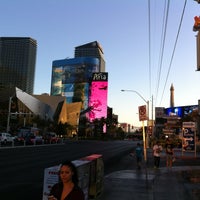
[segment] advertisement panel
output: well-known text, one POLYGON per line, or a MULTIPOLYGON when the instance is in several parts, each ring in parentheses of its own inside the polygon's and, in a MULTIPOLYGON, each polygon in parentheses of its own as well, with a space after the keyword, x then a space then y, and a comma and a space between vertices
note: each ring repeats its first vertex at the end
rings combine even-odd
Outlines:
MULTIPOLYGON (((83 191, 85 195, 85 200, 88 200, 89 183, 90 175, 90 161, 80 160, 73 160, 72 163, 76 166, 79 180, 79 185, 83 191)), ((59 179, 59 175, 60 165, 56 165, 48 168, 45 168, 44 172, 43 189, 43 199, 41 200, 48 200, 48 197, 51 189, 54 184, 58 183, 59 179)))
POLYGON ((192 105, 190 106, 186 106, 174 107, 166 108, 165 111, 167 116, 173 116, 184 117, 196 110, 198 110, 198 105, 192 105))
POLYGON ((92 77, 92 81, 90 89, 89 108, 90 108, 89 117, 88 117, 90 121, 93 121, 95 119, 101 119, 102 117, 107 118, 107 104, 108 86, 108 73, 104 73, 106 72, 102 73, 94 73, 92 77))

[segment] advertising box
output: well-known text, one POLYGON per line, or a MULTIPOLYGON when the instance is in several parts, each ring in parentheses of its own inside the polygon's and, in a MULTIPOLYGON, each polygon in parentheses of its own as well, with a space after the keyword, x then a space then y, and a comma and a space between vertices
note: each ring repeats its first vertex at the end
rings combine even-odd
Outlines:
MULTIPOLYGON (((79 180, 79 185, 83 191, 85 195, 85 200, 89 199, 88 198, 89 183, 90 169, 90 161, 82 160, 75 160, 71 162, 76 166, 79 180)), ((57 165, 45 169, 44 172, 43 192, 43 200, 48 200, 48 196, 53 185, 57 183, 58 183, 59 179, 59 175, 58 175, 60 168, 61 165, 57 165)))
POLYGON ((81 158, 81 160, 89 161, 91 162, 90 171, 89 189, 89 198, 93 199, 97 197, 102 193, 103 189, 103 185, 104 169, 104 165, 102 157, 102 155, 98 154, 92 154, 92 155, 85 157, 81 158))

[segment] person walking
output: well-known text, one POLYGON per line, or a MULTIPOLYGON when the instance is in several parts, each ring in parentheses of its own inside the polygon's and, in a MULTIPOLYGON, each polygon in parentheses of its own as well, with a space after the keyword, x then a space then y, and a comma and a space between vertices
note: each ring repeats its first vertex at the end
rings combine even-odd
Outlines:
POLYGON ((137 165, 138 170, 139 169, 141 169, 141 166, 143 154, 143 150, 140 143, 137 143, 137 147, 135 149, 135 153, 137 165))
POLYGON ((78 177, 76 168, 74 164, 70 161, 66 161, 61 165, 59 173, 59 177, 60 181, 54 185, 51 189, 50 193, 48 197, 48 200, 83 200, 85 199, 84 194, 82 190, 78 185, 78 177))
POLYGON ((161 153, 163 149, 162 146, 161 146, 159 141, 158 140, 154 146, 153 145, 153 150, 154 164, 154 168, 159 168, 160 164, 160 153, 161 153))
POLYGON ((174 155, 174 151, 172 142, 168 139, 170 138, 167 138, 165 146, 166 152, 166 167, 170 169, 172 168, 172 166, 174 155))

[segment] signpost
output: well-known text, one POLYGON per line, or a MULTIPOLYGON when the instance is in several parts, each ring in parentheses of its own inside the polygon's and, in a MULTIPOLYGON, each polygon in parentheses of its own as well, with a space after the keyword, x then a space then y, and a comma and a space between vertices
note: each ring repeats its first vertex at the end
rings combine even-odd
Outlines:
POLYGON ((143 133, 143 143, 144 157, 145 162, 147 161, 147 157, 146 146, 146 138, 145 134, 144 121, 147 120, 148 120, 148 113, 146 107, 146 105, 143 105, 138 107, 139 111, 139 120, 142 121, 143 133))
POLYGON ((182 131, 182 155, 183 153, 183 152, 190 151, 194 151, 195 153, 195 158, 196 156, 196 126, 195 122, 183 122, 182 131))

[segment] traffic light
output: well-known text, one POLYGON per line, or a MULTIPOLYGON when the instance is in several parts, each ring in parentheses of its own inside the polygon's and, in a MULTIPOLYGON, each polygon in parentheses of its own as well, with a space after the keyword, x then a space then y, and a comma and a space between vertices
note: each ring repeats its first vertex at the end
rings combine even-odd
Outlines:
POLYGON ((193 0, 195 1, 200 4, 200 0, 193 0))
POLYGON ((195 16, 194 19, 195 22, 193 27, 193 31, 199 31, 200 29, 200 17, 199 16, 195 16))

